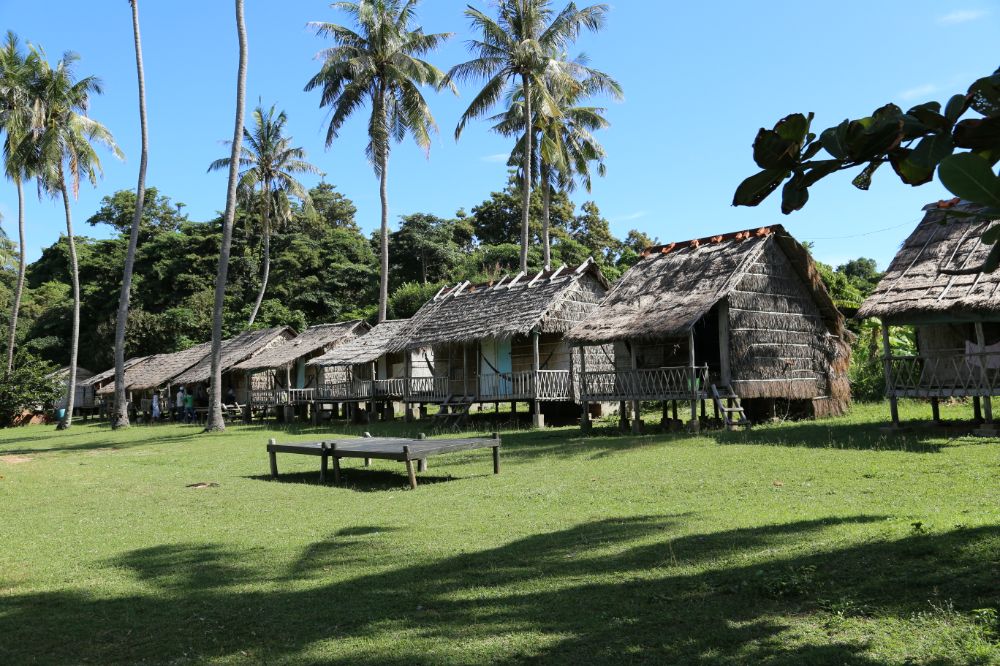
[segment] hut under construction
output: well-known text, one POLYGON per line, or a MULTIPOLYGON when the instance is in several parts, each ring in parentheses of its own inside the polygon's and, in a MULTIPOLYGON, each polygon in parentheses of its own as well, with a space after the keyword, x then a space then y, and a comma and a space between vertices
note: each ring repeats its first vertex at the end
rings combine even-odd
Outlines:
POLYGON ((361 405, 367 405, 366 415, 377 414, 387 421, 395 417, 395 403, 403 401, 406 395, 407 369, 412 377, 419 379, 430 377, 433 363, 433 350, 429 348, 393 351, 410 320, 388 320, 377 325, 367 333, 348 342, 323 355, 309 361, 307 365, 322 373, 324 378, 320 392, 322 400, 346 405, 349 412, 354 412, 361 405))
POLYGON ((690 402, 689 428, 696 429, 706 417, 705 401, 711 401, 725 425, 745 425, 752 419, 772 416, 780 407, 783 413, 823 416, 841 414, 851 401, 847 373, 851 354, 844 319, 832 301, 807 250, 779 225, 647 248, 639 262, 629 269, 592 314, 573 328, 567 337, 581 348, 581 402, 614 401, 622 405, 623 427, 630 411, 633 430, 640 430, 639 401, 661 401, 664 422, 678 423, 677 402, 690 402), (591 346, 614 344, 616 364, 612 369, 593 369, 582 352, 591 346))
POLYGON ((370 330, 370 326, 361 319, 347 322, 311 326, 294 338, 282 344, 276 344, 265 350, 234 366, 233 370, 247 373, 250 390, 246 400, 251 409, 284 407, 293 409, 297 406, 316 410, 317 390, 324 385, 323 373, 307 362, 362 336, 370 330))
POLYGON ((410 405, 440 404, 440 415, 447 420, 462 421, 473 404, 510 402, 515 409, 517 401, 530 403, 536 428, 544 425, 544 412, 556 413, 560 406, 575 402, 572 351, 564 334, 591 314, 608 290, 608 282, 591 258, 576 268, 561 267, 528 275, 521 273, 486 284, 474 285, 467 282, 443 289, 411 318, 403 331, 389 347, 390 352, 430 349, 427 361, 416 362, 408 355, 403 400, 410 405))
POLYGON ((900 427, 898 398, 922 398, 931 400, 933 421, 940 422, 939 403, 940 398, 972 397, 975 420, 984 422, 983 433, 997 434, 992 412, 992 400, 1000 394, 1000 272, 986 273, 975 271, 961 276, 947 272, 953 270, 970 270, 982 265, 992 247, 982 242, 983 233, 999 225, 1000 221, 976 216, 977 207, 957 200, 926 206, 924 217, 896 255, 878 286, 860 308, 858 317, 877 317, 881 319, 886 387, 893 426, 900 427), (917 354, 894 354, 890 346, 888 326, 913 326, 916 332, 917 354))

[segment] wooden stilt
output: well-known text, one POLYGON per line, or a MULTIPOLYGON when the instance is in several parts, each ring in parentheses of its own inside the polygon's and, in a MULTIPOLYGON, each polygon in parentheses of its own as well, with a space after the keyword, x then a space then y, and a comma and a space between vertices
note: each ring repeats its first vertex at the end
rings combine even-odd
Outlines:
POLYGON ((277 440, 273 438, 269 439, 268 450, 269 459, 271 476, 276 478, 278 475, 278 470, 276 460, 276 454, 272 447, 277 444, 277 440))
MULTIPOLYGON (((982 379, 982 389, 984 392, 982 399, 983 411, 985 419, 985 423, 988 427, 993 424, 992 405, 992 399, 988 391, 989 384, 987 374, 987 364, 985 358, 981 358, 980 364, 982 379)), ((985 350, 986 344, 983 326, 982 322, 976 321, 975 328, 979 350, 985 350)))
POLYGON ((973 402, 974 420, 976 424, 981 424, 983 420, 982 417, 981 403, 981 399, 978 395, 973 397, 973 402))
POLYGON ((332 443, 331 454, 333 458, 333 479, 335 485, 340 485, 341 479, 340 458, 336 454, 336 443, 332 443))
POLYGON ((413 465, 413 461, 410 457, 410 451, 409 446, 404 446, 403 450, 405 457, 405 464, 411 489, 417 489, 417 482, 413 465))
POLYGON ((933 424, 937 425, 941 425, 940 413, 940 409, 939 402, 938 398, 931 398, 932 420, 933 424))
POLYGON ((900 423, 897 398, 894 393, 891 362, 892 359, 888 324, 883 321, 882 326, 882 335, 884 358, 884 371, 886 386, 886 391, 889 398, 891 419, 893 427, 900 427, 900 423))

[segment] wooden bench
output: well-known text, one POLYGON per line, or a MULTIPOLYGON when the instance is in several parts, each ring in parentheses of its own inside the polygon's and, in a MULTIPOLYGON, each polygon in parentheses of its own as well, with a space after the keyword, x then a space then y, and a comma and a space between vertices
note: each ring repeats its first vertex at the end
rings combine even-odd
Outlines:
POLYGON ((320 483, 326 482, 329 460, 333 460, 333 481, 336 486, 340 483, 340 459, 345 458, 362 458, 367 467, 372 459, 381 459, 399 461, 405 464, 411 489, 418 487, 415 471, 426 471, 428 457, 466 450, 492 448, 494 474, 500 474, 499 450, 502 443, 498 433, 488 438, 439 439, 435 440, 393 438, 329 439, 321 441, 280 444, 274 439, 270 439, 267 445, 271 476, 278 477, 276 453, 287 453, 321 457, 320 483), (418 463, 418 470, 414 470, 414 462, 418 463))

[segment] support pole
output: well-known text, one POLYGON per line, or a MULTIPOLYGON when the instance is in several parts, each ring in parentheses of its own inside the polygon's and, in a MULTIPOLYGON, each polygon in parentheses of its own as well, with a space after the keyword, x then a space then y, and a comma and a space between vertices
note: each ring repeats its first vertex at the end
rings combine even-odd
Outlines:
POLYGON ((940 412, 939 399, 935 397, 936 398, 931 398, 932 422, 935 425, 941 425, 940 412))
POLYGON ((540 407, 540 402, 538 398, 539 391, 540 359, 540 334, 537 329, 532 331, 532 346, 533 360, 532 364, 533 372, 531 387, 533 411, 533 426, 536 428, 544 428, 544 417, 541 412, 540 407))
POLYGON ((581 428, 584 433, 590 432, 592 424, 590 419, 589 404, 587 397, 587 389, 586 376, 587 372, 586 363, 586 349, 582 344, 579 348, 580 361, 579 392, 582 407, 581 418, 581 428))
MULTIPOLYGON (((981 385, 983 410, 985 419, 985 424, 988 428, 993 425, 991 390, 988 379, 987 363, 985 358, 980 359, 981 378, 982 386, 981 385)), ((976 321, 975 326, 978 347, 981 351, 985 351, 986 343, 982 322, 976 321)))
MULTIPOLYGON (((638 399, 634 399, 631 403, 631 408, 632 420, 631 429, 632 433, 637 434, 641 433, 642 428, 641 415, 641 404, 638 399)), ((637 343, 633 341, 629 344, 631 366, 635 379, 634 385, 637 397, 639 390, 639 376, 637 364, 637 357, 635 349, 637 343)))
POLYGON ((695 345, 694 330, 692 326, 688 336, 689 358, 689 377, 691 396, 689 429, 693 432, 698 432, 700 428, 697 411, 698 405, 698 395, 697 374, 695 366, 696 361, 695 352, 695 345))
POLYGON ((884 371, 886 386, 886 391, 890 405, 890 414, 893 427, 900 427, 898 407, 898 401, 894 393, 892 378, 891 358, 891 350, 889 334, 889 326, 884 320, 882 323, 882 335, 884 358, 884 371))
POLYGON ((277 443, 277 439, 271 438, 268 443, 268 450, 270 466, 270 472, 272 477, 275 478, 278 476, 278 470, 276 460, 276 452, 272 449, 277 443))
POLYGON ((409 446, 404 445, 403 450, 408 477, 411 489, 415 490, 417 486, 417 482, 413 465, 413 461, 410 457, 410 451, 409 446))

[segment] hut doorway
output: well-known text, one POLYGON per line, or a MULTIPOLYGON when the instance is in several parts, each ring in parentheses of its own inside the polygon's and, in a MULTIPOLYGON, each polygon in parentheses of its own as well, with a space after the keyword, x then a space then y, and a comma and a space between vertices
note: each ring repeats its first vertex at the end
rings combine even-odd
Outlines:
MULTIPOLYGON (((721 366, 722 355, 720 345, 723 344, 720 339, 719 328, 720 322, 719 309, 717 305, 697 322, 694 327, 695 366, 707 365, 709 369, 709 380, 713 383, 719 383, 723 374, 721 366)), ((729 344, 727 339, 724 344, 729 344)))
POLYGON ((512 347, 510 338, 499 339, 483 339, 480 344, 480 371, 479 375, 480 389, 480 395, 494 397, 505 397, 511 395, 511 386, 510 377, 512 370, 512 347))

